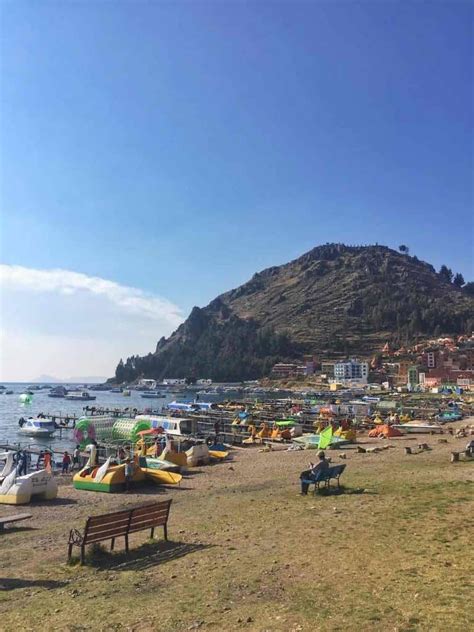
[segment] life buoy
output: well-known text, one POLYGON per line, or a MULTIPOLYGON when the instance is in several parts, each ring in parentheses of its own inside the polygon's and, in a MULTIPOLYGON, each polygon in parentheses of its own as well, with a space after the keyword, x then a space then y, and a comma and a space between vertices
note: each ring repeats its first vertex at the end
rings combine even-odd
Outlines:
POLYGON ((208 447, 214 444, 214 438, 213 438, 209 436, 209 437, 206 438, 206 444, 208 447))

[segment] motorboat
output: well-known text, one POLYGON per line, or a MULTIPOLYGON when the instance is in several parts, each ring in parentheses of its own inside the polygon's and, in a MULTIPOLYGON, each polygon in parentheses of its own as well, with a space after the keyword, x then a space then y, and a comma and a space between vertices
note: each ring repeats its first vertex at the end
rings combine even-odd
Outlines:
POLYGON ((52 437, 56 429, 54 422, 50 419, 46 418, 31 418, 25 419, 21 418, 19 422, 20 426, 18 432, 25 435, 41 437, 52 437))
POLYGON ((91 395, 86 391, 71 391, 64 397, 68 400, 73 401, 91 401, 96 399, 96 396, 91 395))
POLYGON ((157 391, 150 391, 148 392, 143 392, 141 395, 142 398, 156 399, 157 398, 164 398, 167 396, 157 391))
POLYGON ((404 434, 413 433, 422 433, 433 434, 437 433, 442 434, 443 432, 442 426, 438 423, 426 423, 421 421, 417 422, 415 421, 411 423, 409 422, 401 424, 393 424, 392 427, 400 431, 404 434))
POLYGON ((463 416, 461 412, 457 408, 456 410, 446 411, 440 413, 435 416, 435 420, 440 423, 444 423, 453 422, 461 420, 463 416))
POLYGON ((53 398, 64 398, 67 394, 68 393, 67 389, 63 386, 57 386, 53 388, 52 388, 50 392, 48 393, 48 397, 53 398))

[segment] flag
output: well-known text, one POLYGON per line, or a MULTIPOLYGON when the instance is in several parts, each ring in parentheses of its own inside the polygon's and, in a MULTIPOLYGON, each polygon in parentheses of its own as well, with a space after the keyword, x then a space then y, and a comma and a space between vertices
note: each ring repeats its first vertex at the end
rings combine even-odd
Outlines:
POLYGON ((333 429, 331 424, 329 424, 327 428, 326 428, 320 432, 319 439, 318 448, 323 450, 327 448, 331 443, 333 434, 333 429))

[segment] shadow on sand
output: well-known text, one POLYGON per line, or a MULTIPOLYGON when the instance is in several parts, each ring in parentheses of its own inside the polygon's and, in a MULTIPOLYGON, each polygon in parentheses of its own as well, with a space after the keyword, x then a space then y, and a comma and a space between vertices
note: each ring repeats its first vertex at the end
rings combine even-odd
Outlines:
POLYGON ((48 589, 48 590, 60 588, 66 586, 66 582, 50 580, 32 580, 20 578, 15 579, 13 578, 4 578, 0 577, 0 591, 7 591, 24 588, 31 588, 35 587, 48 589))
POLYGON ((75 505, 78 501, 74 499, 58 497, 54 499, 50 500, 43 500, 39 499, 35 500, 33 496, 31 504, 33 506, 45 506, 49 507, 60 506, 75 505))
POLYGON ((98 567, 102 570, 108 570, 112 569, 120 571, 143 570, 162 564, 211 547, 212 545, 192 543, 169 541, 162 541, 147 543, 135 549, 131 549, 129 553, 123 552, 110 552, 101 547, 101 548, 91 551, 87 557, 87 564, 98 567))

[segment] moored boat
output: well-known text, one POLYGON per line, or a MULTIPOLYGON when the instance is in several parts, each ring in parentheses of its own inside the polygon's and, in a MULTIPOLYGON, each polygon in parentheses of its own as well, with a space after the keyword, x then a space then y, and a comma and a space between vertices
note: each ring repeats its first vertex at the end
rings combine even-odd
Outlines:
POLYGON ((141 393, 141 397, 144 398, 151 399, 164 398, 167 396, 157 391, 148 391, 150 392, 145 392, 141 393))
POLYGON ((41 418, 30 418, 26 419, 22 418, 19 421, 19 433, 30 436, 45 437, 52 437, 56 429, 54 422, 51 419, 41 418))
POLYGON ((71 391, 64 397, 68 400, 73 401, 91 401, 96 399, 96 396, 91 395, 86 391, 71 391))

